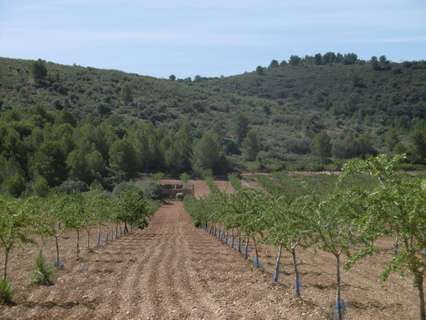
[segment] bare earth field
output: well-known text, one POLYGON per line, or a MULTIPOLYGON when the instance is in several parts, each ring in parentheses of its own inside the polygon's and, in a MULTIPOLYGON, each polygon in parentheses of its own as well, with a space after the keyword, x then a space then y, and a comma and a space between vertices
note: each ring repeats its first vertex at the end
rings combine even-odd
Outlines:
MULTIPOLYGON (((83 257, 79 262, 74 259, 74 235, 68 234, 62 245, 65 256, 65 270, 58 272, 55 285, 48 287, 30 286, 30 279, 34 258, 38 250, 36 246, 29 246, 15 251, 10 264, 11 276, 14 285, 16 306, 0 306, 0 319, 195 319, 329 319, 334 299, 334 260, 332 256, 322 252, 309 250, 300 252, 300 266, 302 277, 302 299, 295 299, 292 295, 293 274, 289 253, 283 256, 280 284, 271 284, 271 271, 273 267, 275 251, 267 246, 261 247, 261 259, 264 269, 256 270, 237 252, 193 225, 181 202, 172 202, 162 206, 154 215, 149 226, 120 238, 99 249, 81 252, 83 257)), ((377 278, 384 260, 391 256, 385 251, 380 255, 369 258, 349 272, 343 272, 343 295, 347 308, 346 319, 417 319, 417 298, 410 279, 400 279, 394 275, 389 282, 383 283, 377 278)), ((201 196, 208 193, 208 186, 203 181, 195 181, 196 195, 201 196)), ((51 260, 54 256, 54 242, 48 241, 46 251, 51 260)), ((222 190, 230 190, 225 182, 217 182, 222 190)), ((391 246, 384 240, 383 248, 391 246)), ((82 246, 88 238, 83 237, 82 246)))

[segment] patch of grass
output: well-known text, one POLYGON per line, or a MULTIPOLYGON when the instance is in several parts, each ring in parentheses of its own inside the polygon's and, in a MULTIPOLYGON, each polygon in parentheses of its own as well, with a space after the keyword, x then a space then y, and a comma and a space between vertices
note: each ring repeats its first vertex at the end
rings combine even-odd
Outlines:
POLYGON ((53 270, 52 266, 50 266, 43 255, 41 251, 40 251, 36 259, 36 264, 35 269, 33 272, 32 278, 32 282, 33 284, 44 285, 52 285, 53 283, 52 276, 53 278, 53 270))
POLYGON ((12 287, 10 281, 7 279, 3 279, 1 280, 0 281, 0 303, 3 304, 8 304, 12 303, 12 299, 13 293, 12 287))

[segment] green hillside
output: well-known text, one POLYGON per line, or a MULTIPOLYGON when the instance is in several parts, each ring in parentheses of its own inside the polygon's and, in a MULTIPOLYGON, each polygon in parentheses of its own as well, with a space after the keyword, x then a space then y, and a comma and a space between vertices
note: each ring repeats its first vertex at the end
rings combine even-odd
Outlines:
POLYGON ((312 61, 302 60, 299 64, 293 65, 286 63, 280 65, 272 63, 268 68, 258 67, 257 71, 229 77, 208 79, 203 78, 195 82, 197 86, 211 89, 217 92, 225 93, 230 92, 244 96, 259 97, 275 101, 282 106, 291 106, 300 110, 313 111, 319 111, 324 119, 331 117, 339 121, 341 127, 342 123, 346 123, 356 129, 394 126, 402 128, 408 128, 417 122, 426 118, 426 62, 387 63, 382 67, 378 66, 374 68, 370 62, 360 61, 353 64, 336 63, 316 64, 312 61))
POLYGON ((190 87, 186 84, 177 81, 163 80, 112 70, 102 70, 89 67, 73 66, 67 66, 51 63, 46 64, 48 75, 45 79, 37 83, 32 79, 30 67, 33 61, 0 58, 0 102, 2 109, 19 108, 28 109, 39 106, 52 110, 66 110, 80 117, 91 115, 123 115, 147 120, 155 124, 160 123, 170 124, 183 118, 190 119, 194 126, 206 129, 223 126, 225 130, 229 129, 229 115, 243 111, 254 120, 252 124, 267 125, 269 116, 263 112, 265 107, 278 114, 282 111, 276 103, 265 99, 242 97, 232 94, 217 94, 212 91, 194 87, 190 87), (123 97, 123 88, 129 88, 129 97, 123 97))
POLYGON ((49 186, 58 186, 70 180, 89 183, 97 182, 109 187, 138 173, 160 171, 169 173, 194 172, 198 174, 208 171, 221 174, 234 170, 258 169, 275 170, 279 169, 302 170, 336 169, 348 158, 363 157, 380 152, 408 153, 409 166, 425 163, 426 137, 426 62, 391 63, 385 60, 369 62, 351 59, 351 55, 344 55, 341 60, 326 61, 325 57, 290 58, 290 63, 273 61, 268 68, 259 67, 253 72, 230 77, 168 80, 115 71, 34 61, 0 58, 0 184, 27 186, 31 183, 48 181, 49 186))

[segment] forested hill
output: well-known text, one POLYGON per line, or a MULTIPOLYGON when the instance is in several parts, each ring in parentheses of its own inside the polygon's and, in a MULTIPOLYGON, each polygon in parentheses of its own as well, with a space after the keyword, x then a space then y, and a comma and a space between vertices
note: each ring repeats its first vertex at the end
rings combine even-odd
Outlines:
POLYGON ((384 57, 367 61, 359 60, 354 54, 341 55, 341 60, 336 60, 336 55, 329 53, 325 56, 319 55, 302 59, 296 56, 292 56, 289 61, 279 63, 274 59, 268 67, 257 67, 256 71, 230 77, 214 78, 205 78, 197 77, 196 85, 224 93, 229 92, 246 96, 257 97, 273 100, 283 106, 292 106, 299 110, 320 111, 322 116, 341 120, 350 120, 354 129, 371 126, 397 127, 406 129, 413 126, 417 121, 426 119, 426 61, 397 63, 390 62, 384 57))
POLYGON ((412 165, 426 162, 426 62, 391 63, 383 57, 368 62, 357 59, 355 55, 329 55, 302 58, 293 56, 286 62, 272 61, 269 67, 257 67, 256 71, 231 77, 182 79, 159 79, 116 71, 77 66, 65 66, 40 60, 35 61, 0 58, 0 167, 0 183, 17 171, 28 183, 41 176, 52 185, 58 185, 69 179, 82 180, 86 183, 112 181, 119 181, 138 172, 159 171, 174 173, 212 171, 217 174, 236 169, 275 170, 283 168, 293 170, 332 169, 339 168, 346 159, 366 156, 380 152, 408 154, 412 165), (42 171, 46 150, 58 159, 58 172, 50 176, 42 171), (66 140, 61 147, 50 144, 66 131, 66 140), (97 166, 91 173, 86 172, 89 164, 97 166))
POLYGON ((173 124, 176 120, 189 119, 196 128, 203 128, 203 131, 212 128, 222 128, 225 132, 229 132, 229 115, 244 111, 248 117, 255 119, 257 124, 268 125, 270 116, 262 111, 266 108, 277 114, 282 113, 282 109, 275 102, 263 99, 237 96, 231 93, 227 94, 219 94, 207 89, 187 86, 187 81, 176 81, 166 80, 126 73, 114 70, 106 70, 77 66, 68 66, 51 63, 43 63, 47 73, 35 76, 32 68, 35 61, 0 58, 0 106, 5 110, 13 108, 22 108, 27 110, 37 106, 52 110, 65 110, 79 117, 91 115, 96 116, 123 115, 147 120, 155 124, 173 124))

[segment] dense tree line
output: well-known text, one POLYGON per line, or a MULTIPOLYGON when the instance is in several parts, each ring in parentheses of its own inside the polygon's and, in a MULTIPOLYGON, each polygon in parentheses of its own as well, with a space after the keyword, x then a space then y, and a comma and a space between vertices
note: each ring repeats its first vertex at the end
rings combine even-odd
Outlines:
MULTIPOLYGON (((50 188, 62 189, 78 188, 82 191, 86 190, 93 184, 99 184, 109 190, 119 182, 135 178, 141 173, 163 172, 176 175, 185 172, 203 175, 207 172, 211 174, 223 174, 232 168, 225 155, 223 136, 213 131, 206 131, 197 136, 189 121, 183 121, 173 128, 157 127, 150 123, 140 120, 119 119, 115 117, 79 119, 66 111, 49 112, 42 108, 36 108, 29 112, 5 111, 0 114, 0 185, 2 190, 14 196, 33 193, 39 195, 46 194, 50 188)), ((255 132, 248 133, 248 124, 242 115, 236 121, 238 139, 242 145, 243 152, 251 159, 255 159, 260 147, 255 132)), ((234 152, 239 152, 239 147, 235 141, 237 148, 234 152)))
MULTIPOLYGON (((0 114, 0 185, 2 190, 14 196, 25 194, 46 194, 50 188, 78 188, 86 191, 91 184, 96 183, 110 190, 120 181, 134 179, 141 173, 163 172, 176 175, 185 172, 202 176, 206 174, 224 174, 233 169, 234 165, 229 156, 240 153, 248 161, 256 161, 261 164, 267 162, 268 157, 262 150, 262 144, 256 131, 250 128, 248 120, 244 114, 238 114, 234 119, 234 139, 225 139, 219 130, 197 133, 189 121, 183 121, 173 128, 157 127, 148 122, 114 117, 80 119, 65 111, 50 112, 40 108, 36 108, 30 112, 5 111, 0 114)), ((368 134, 356 136, 350 132, 342 137, 329 137, 326 131, 320 131, 306 146, 294 147, 294 152, 311 152, 325 164, 334 159, 346 159, 373 155, 378 152, 368 134)), ((388 153, 407 152, 412 162, 424 163, 426 152, 426 128, 417 126, 406 138, 396 130, 391 130, 387 133, 385 143, 388 153)))

